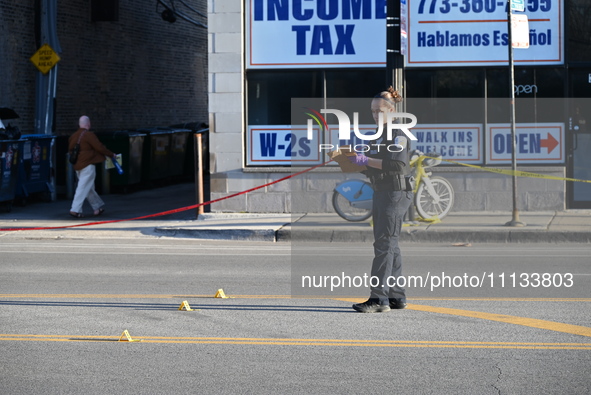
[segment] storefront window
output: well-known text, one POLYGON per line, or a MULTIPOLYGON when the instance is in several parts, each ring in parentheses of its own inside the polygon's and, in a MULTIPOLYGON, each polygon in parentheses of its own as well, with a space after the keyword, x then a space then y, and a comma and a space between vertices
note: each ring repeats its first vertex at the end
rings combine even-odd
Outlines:
POLYGON ((363 109, 355 108, 350 111, 344 107, 339 110, 347 112, 360 111, 359 123, 373 123, 370 110, 370 100, 377 93, 386 89, 384 69, 355 69, 339 70, 308 69, 304 70, 247 70, 247 119, 246 144, 249 155, 246 162, 248 166, 283 166, 295 164, 316 164, 323 160, 318 150, 313 150, 309 147, 328 142, 331 136, 325 131, 312 132, 312 139, 308 139, 308 130, 303 127, 293 127, 292 118, 292 99, 302 98, 309 99, 320 99, 321 104, 311 102, 301 109, 301 115, 314 111, 306 106, 315 107, 318 111, 322 108, 333 108, 332 101, 342 98, 367 98, 367 105, 363 109))
MULTIPOLYGON (((556 112, 541 111, 535 99, 559 98, 564 97, 564 69, 552 67, 543 68, 516 67, 514 77, 515 82, 513 87, 518 107, 516 111, 516 122, 557 122, 556 112), (523 99, 533 99, 535 100, 521 100, 523 99)), ((488 100, 487 119, 488 123, 508 122, 510 118, 510 104, 509 100, 510 95, 509 72, 508 68, 498 69, 488 69, 486 73, 487 99, 508 99, 506 100, 488 100)))
POLYGON ((248 71, 247 75, 248 93, 248 125, 284 125, 290 123, 290 102, 292 98, 350 98, 363 97, 371 98, 376 94, 385 89, 385 74, 383 70, 370 69, 366 70, 302 70, 280 71, 266 70, 248 71))
POLYGON ((567 38, 568 38, 567 47, 568 52, 567 54, 569 62, 591 62, 591 36, 589 32, 591 32, 591 3, 587 0, 572 0, 568 2, 567 16, 566 20, 568 21, 567 26, 568 31, 567 38))
POLYGON ((435 70, 422 70, 406 69, 406 94, 407 98, 427 98, 434 97, 434 88, 435 70))
POLYGON ((483 70, 479 69, 452 69, 450 70, 438 70, 436 73, 436 97, 461 98, 480 98, 484 96, 483 70))
POLYGON ((500 69, 495 68, 493 69, 487 69, 485 74, 486 82, 486 94, 487 98, 510 98, 509 79, 509 72, 507 67, 500 69))
POLYGON ((484 97, 484 92, 483 73, 482 69, 457 69, 435 70, 417 70, 409 69, 406 71, 407 97, 467 98, 472 97, 484 97))
POLYGON ((248 96, 248 125, 286 125, 290 123, 291 115, 291 99, 300 97, 307 98, 313 98, 322 97, 323 91, 322 71, 275 71, 262 70, 247 72, 248 96))
MULTIPOLYGON (((516 98, 522 98, 526 97, 531 98, 555 98, 564 97, 564 69, 553 67, 538 68, 528 67, 515 67, 514 76, 515 83, 514 88, 516 98)), ((508 98, 510 94, 509 72, 508 68, 495 68, 486 70, 486 76, 487 98, 508 98)))
POLYGON ((381 69, 373 69, 369 70, 328 70, 325 72, 326 78, 326 97, 331 98, 359 98, 364 97, 371 98, 379 92, 386 89, 385 82, 385 72, 381 69))
POLYGON ((406 74, 407 88, 407 98, 409 98, 409 106, 408 110, 417 116, 421 123, 482 123, 484 116, 484 107, 479 100, 460 100, 462 99, 475 98, 482 99, 484 95, 484 81, 482 69, 447 69, 445 70, 408 70, 406 74), (414 98, 429 98, 433 100, 422 100, 418 102, 411 100, 414 98), (413 103, 421 103, 414 107, 413 103))
MULTIPOLYGON (((386 89, 384 71, 380 69, 354 70, 305 70, 277 71, 269 70, 251 71, 247 72, 248 96, 248 125, 286 125, 290 123, 290 107, 292 98, 324 98, 328 99, 337 98, 359 98, 363 97, 372 98, 379 92, 386 89)), ((369 120, 373 122, 368 111, 369 120)))

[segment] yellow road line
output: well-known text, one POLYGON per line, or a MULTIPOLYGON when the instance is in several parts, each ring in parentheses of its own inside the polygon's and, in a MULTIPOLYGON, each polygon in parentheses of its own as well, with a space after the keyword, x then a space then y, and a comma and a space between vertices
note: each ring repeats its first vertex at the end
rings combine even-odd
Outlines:
MULTIPOLYGON (((385 340, 341 339, 308 339, 252 338, 199 337, 171 337, 149 336, 134 336, 134 339, 140 339, 144 343, 206 344, 258 345, 287 345, 361 347, 398 347, 407 348, 411 347, 428 348, 485 348, 508 349, 552 349, 575 350, 591 350, 591 343, 538 343, 502 342, 423 341, 385 340)), ((99 336, 93 335, 87 336, 12 334, 0 334, 0 341, 67 341, 71 342, 90 341, 109 341, 114 342, 118 341, 118 336, 99 336)))
MULTIPOLYGON (((524 326, 583 336, 591 337, 591 328, 577 325, 567 324, 556 322, 538 319, 515 316, 482 312, 441 307, 429 306, 425 305, 409 304, 407 308, 411 310, 467 317, 507 323, 524 326)), ((340 300, 355 303, 365 302, 365 298, 345 298, 340 300)))
POLYGON ((538 319, 500 314, 472 311, 440 307, 435 307, 423 305, 416 305, 412 304, 411 309, 419 311, 454 315, 488 320, 542 329, 583 336, 591 337, 591 328, 582 326, 562 323, 538 319))
MULTIPOLYGON (((409 304, 408 308, 411 310, 467 317, 499 322, 577 335, 591 337, 591 328, 582 326, 531 318, 466 310, 457 309, 414 304, 409 304)), ((165 298, 169 299, 176 298, 213 298, 213 295, 173 295, 151 294, 0 294, 0 298, 83 298, 118 298, 122 299, 131 298, 143 298, 148 299, 165 298)), ((524 298, 520 299, 516 298, 453 298, 430 298, 427 300, 457 300, 488 301, 492 300, 507 301, 582 301, 586 302, 591 300, 587 298, 524 298)), ((290 299, 291 295, 232 295, 231 298, 255 298, 278 299, 290 299)), ((335 300, 357 303, 366 299, 358 298, 331 298, 335 300)), ((408 300, 423 300, 416 298, 408 300)))
MULTIPOLYGON (((60 298, 83 299, 100 299, 104 298, 107 299, 111 298, 124 299, 167 299, 190 298, 213 298, 215 293, 206 295, 206 294, 193 295, 185 294, 0 294, 0 299, 7 298, 60 298)), ((261 299, 265 298, 272 299, 290 299, 291 295, 228 295, 232 298, 244 298, 261 299)))
POLYGON ((538 302, 591 302, 591 298, 521 298, 499 297, 480 297, 482 298, 474 297, 416 297, 414 298, 408 298, 408 300, 419 301, 515 301, 538 302))
MULTIPOLYGON (((0 294, 0 299, 7 298, 60 298, 83 299, 109 298, 128 299, 166 299, 189 298, 212 298, 214 293, 210 294, 196 294, 192 295, 186 294, 0 294)), ((536 302, 591 302, 591 298, 521 298, 499 297, 415 297, 407 299, 410 301, 513 301, 536 302)), ((279 295, 236 295, 230 294, 231 297, 237 299, 327 299, 327 297, 303 296, 279 295)), ((335 298, 331 297, 329 299, 349 301, 356 301, 362 299, 356 298, 335 298)))

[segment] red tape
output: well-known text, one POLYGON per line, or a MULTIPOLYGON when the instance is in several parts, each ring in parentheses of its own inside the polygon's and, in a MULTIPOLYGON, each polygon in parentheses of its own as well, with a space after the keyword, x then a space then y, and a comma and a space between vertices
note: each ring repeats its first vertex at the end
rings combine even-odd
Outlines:
POLYGON ((12 231, 35 230, 45 230, 60 229, 73 228, 114 223, 138 220, 173 214, 197 208, 201 206, 204 206, 254 191, 283 181, 310 171, 323 166, 326 164, 331 162, 331 160, 304 170, 279 179, 250 189, 232 194, 224 197, 193 205, 180 208, 133 218, 112 220, 92 222, 88 223, 62 226, 48 227, 13 228, 0 228, 0 231, 12 231))

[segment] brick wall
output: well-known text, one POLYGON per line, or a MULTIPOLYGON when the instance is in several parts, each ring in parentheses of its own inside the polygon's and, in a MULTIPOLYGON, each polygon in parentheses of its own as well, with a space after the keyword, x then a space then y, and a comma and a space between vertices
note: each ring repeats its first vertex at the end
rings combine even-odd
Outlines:
POLYGON ((22 131, 33 128, 33 121, 35 101, 34 96, 36 70, 28 59, 36 52, 34 33, 34 16, 33 7, 34 1, 30 0, 20 1, 0 0, 0 107, 6 107, 13 108, 20 115, 21 119, 9 122, 19 126, 22 131))
MULTIPOLYGON (((59 39, 62 50, 59 63, 56 108, 56 130, 58 134, 69 133, 76 128, 79 116, 85 114, 91 117, 94 130, 107 130, 159 126, 193 121, 207 122, 207 31, 179 18, 172 24, 161 19, 162 5, 156 13, 156 1, 131 0, 119 2, 119 22, 91 22, 90 0, 59 0, 57 22, 59 39)), ((14 108, 21 117, 16 123, 23 132, 32 132, 34 127, 35 81, 37 70, 29 60, 36 50, 34 27, 34 0, 0 0, 0 106, 14 108)), ((206 0, 186 0, 190 4, 205 15, 207 11, 206 0)), ((197 20, 207 23, 204 19, 193 14, 197 20)))

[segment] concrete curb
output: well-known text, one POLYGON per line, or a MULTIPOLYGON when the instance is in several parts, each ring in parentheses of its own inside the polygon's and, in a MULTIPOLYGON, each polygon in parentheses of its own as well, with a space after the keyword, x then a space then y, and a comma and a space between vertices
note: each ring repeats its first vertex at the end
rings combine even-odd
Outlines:
POLYGON ((294 217, 290 214, 281 214, 247 213, 243 214, 229 213, 221 213, 217 214, 200 214, 196 220, 174 226, 159 226, 153 230, 158 234, 171 237, 181 237, 214 240, 272 241, 273 242, 278 240, 278 232, 290 223, 294 217))
MULTIPOLYGON (((279 229, 207 229, 172 227, 155 227, 155 232, 164 236, 216 240, 267 241, 277 242, 373 242, 373 233, 371 229, 351 229, 343 230, 304 228, 294 230, 290 225, 279 229)), ((480 231, 444 230, 409 230, 402 232, 400 238, 401 242, 422 243, 545 243, 549 244, 558 243, 591 243, 591 232, 583 232, 534 230, 527 231, 521 230, 494 231, 484 232, 480 231)))
POLYGON ((153 230, 158 234, 171 237, 179 237, 203 239, 214 240, 228 240, 259 241, 268 241, 272 242, 277 240, 276 231, 273 229, 197 229, 186 228, 165 227, 157 227, 153 230))
MULTIPOLYGON (((584 232, 540 231, 475 232, 469 231, 424 231, 403 232, 400 237, 400 241, 415 243, 544 243, 548 244, 559 243, 591 243, 591 233, 584 232)), ((290 230, 283 230, 277 233, 277 241, 314 242, 373 242, 373 233, 366 231, 304 231, 297 231, 295 237, 290 230)))
POLYGON ((456 243, 562 243, 591 243, 591 233, 537 230, 529 231, 510 230, 510 231, 477 232, 465 231, 453 231, 449 232, 435 231, 419 231, 405 234, 401 236, 401 240, 413 242, 456 243))

